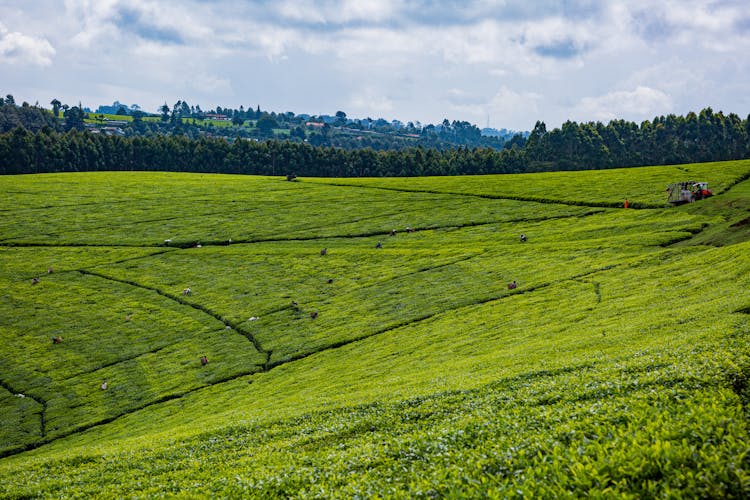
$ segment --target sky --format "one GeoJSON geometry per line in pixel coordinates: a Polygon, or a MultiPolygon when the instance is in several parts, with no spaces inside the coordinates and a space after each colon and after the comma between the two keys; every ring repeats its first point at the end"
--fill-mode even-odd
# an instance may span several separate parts
{"type": "Polygon", "coordinates": [[[638,122],[671,113],[681,115],[706,108],[747,117],[750,112],[750,1],[746,0],[526,0],[409,1],[405,0],[179,0],[0,0],[0,95],[50,108],[51,99],[95,109],[116,100],[154,112],[162,105],[182,100],[207,110],[217,106],[324,115],[343,111],[351,118],[380,118],[425,124],[459,120],[485,127],[531,130],[538,119],[553,129],[567,120],[582,122],[622,119],[638,122]]]}

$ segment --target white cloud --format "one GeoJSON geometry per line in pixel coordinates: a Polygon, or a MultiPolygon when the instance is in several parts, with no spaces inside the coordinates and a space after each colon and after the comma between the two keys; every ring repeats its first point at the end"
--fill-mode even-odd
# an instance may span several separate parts
{"type": "Polygon", "coordinates": [[[222,78],[218,76],[201,72],[190,76],[188,80],[189,88],[197,90],[206,93],[214,93],[222,95],[229,95],[232,91],[232,85],[230,80],[226,78],[222,78]]]}
{"type": "Polygon", "coordinates": [[[280,27],[264,27],[256,31],[250,40],[250,44],[262,52],[267,59],[272,60],[282,58],[290,47],[297,47],[304,44],[300,43],[303,39],[297,31],[291,29],[280,27]]]}
{"type": "Polygon", "coordinates": [[[47,39],[33,36],[29,36],[19,32],[14,32],[8,31],[4,25],[0,22],[0,62],[23,65],[28,64],[39,66],[47,66],[51,64],[56,51],[47,39]]]}
{"type": "Polygon", "coordinates": [[[744,46],[746,51],[750,40],[750,32],[747,28],[750,24],[750,13],[746,1],[717,1],[709,2],[701,0],[667,0],[662,2],[633,2],[625,12],[628,17],[630,28],[653,46],[662,44],[687,47],[697,50],[703,49],[720,52],[734,52],[744,46]]]}
{"type": "Polygon", "coordinates": [[[540,94],[528,91],[516,91],[503,85],[490,97],[477,97],[476,94],[458,89],[452,89],[448,92],[446,100],[452,110],[461,114],[470,116],[471,122],[485,124],[485,120],[489,117],[491,126],[511,128],[510,123],[522,123],[526,126],[534,121],[539,112],[539,105],[543,98],[540,94]]]}
{"type": "Polygon", "coordinates": [[[311,33],[307,34],[302,47],[317,53],[327,52],[357,66],[371,64],[384,58],[394,58],[402,60],[419,52],[424,45],[417,34],[381,27],[367,27],[363,28],[345,28],[333,34],[323,34],[311,33]]]}
{"type": "Polygon", "coordinates": [[[306,23],[324,23],[326,20],[323,12],[315,6],[314,2],[310,1],[282,1],[276,3],[275,8],[280,15],[287,20],[296,21],[303,21],[306,23]]]}
{"type": "Polygon", "coordinates": [[[446,100],[456,107],[462,107],[483,106],[485,101],[482,97],[470,92],[464,90],[460,88],[450,88],[446,93],[446,100]]]}
{"type": "Polygon", "coordinates": [[[199,4],[186,8],[183,4],[168,2],[156,2],[148,0],[65,0],[66,15],[77,21],[76,32],[71,39],[72,43],[79,48],[95,48],[100,45],[107,49],[115,47],[130,47],[145,42],[155,42],[163,44],[181,44],[191,40],[205,45],[214,43],[213,31],[205,21],[210,18],[210,10],[199,4]]]}
{"type": "Polygon", "coordinates": [[[343,24],[353,22],[365,21],[369,23],[381,21],[391,18],[397,13],[400,2],[388,0],[359,0],[355,1],[333,0],[316,1],[312,0],[287,0],[272,2],[274,10],[285,20],[294,21],[306,24],[343,24]]]}
{"type": "Polygon", "coordinates": [[[636,117],[644,118],[668,112],[673,105],[672,98],[660,90],[644,86],[639,86],[632,91],[623,90],[613,91],[601,96],[593,97],[584,97],[580,102],[577,113],[582,121],[592,121],[596,120],[607,121],[618,118],[636,119],[636,117]]]}
{"type": "MultiPolygon", "coordinates": [[[[349,98],[350,113],[354,119],[357,115],[353,114],[358,112],[364,115],[371,115],[373,110],[381,110],[381,112],[391,112],[395,109],[392,99],[379,93],[379,90],[369,87],[365,87],[356,90],[349,98]]],[[[358,116],[364,118],[367,116],[358,116]]]]}
{"type": "Polygon", "coordinates": [[[400,2],[389,0],[359,0],[355,1],[344,1],[335,7],[335,19],[339,22],[346,22],[354,20],[364,20],[370,22],[376,22],[385,20],[391,18],[398,13],[400,2]]]}
{"type": "Polygon", "coordinates": [[[633,72],[629,78],[621,84],[624,88],[647,87],[659,88],[666,93],[673,96],[695,93],[697,91],[701,93],[709,92],[713,82],[705,76],[711,73],[714,69],[712,64],[702,60],[690,60],[689,55],[685,56],[672,56],[668,58],[640,68],[633,72]]]}
{"type": "Polygon", "coordinates": [[[450,64],[477,64],[496,63],[505,60],[514,44],[508,36],[511,32],[505,31],[497,22],[488,20],[466,25],[459,25],[437,30],[430,28],[422,28],[423,36],[435,49],[441,53],[445,61],[450,64]]]}
{"type": "Polygon", "coordinates": [[[60,13],[59,0],[0,0],[4,26],[0,31],[0,64],[15,63],[14,71],[3,72],[3,86],[23,100],[47,102],[54,96],[73,102],[92,100],[92,106],[117,100],[144,105],[146,109],[181,98],[204,107],[258,103],[263,109],[318,113],[341,109],[351,117],[368,116],[437,123],[445,118],[484,124],[489,113],[493,126],[520,129],[531,127],[538,118],[552,127],[570,118],[579,121],[639,118],[711,107],[747,115],[750,90],[750,15],[746,0],[608,0],[532,1],[470,0],[463,2],[433,2],[398,0],[257,0],[65,0],[65,11],[60,13]]]}
{"type": "Polygon", "coordinates": [[[516,92],[503,85],[499,90],[489,101],[490,108],[494,114],[501,115],[534,115],[538,113],[539,109],[539,104],[543,96],[534,92],[516,92]]]}
{"type": "Polygon", "coordinates": [[[116,28],[111,22],[107,22],[107,18],[113,14],[116,0],[65,0],[66,15],[77,21],[76,31],[71,38],[71,43],[79,47],[88,47],[99,38],[104,36],[108,33],[116,33],[116,28]]]}

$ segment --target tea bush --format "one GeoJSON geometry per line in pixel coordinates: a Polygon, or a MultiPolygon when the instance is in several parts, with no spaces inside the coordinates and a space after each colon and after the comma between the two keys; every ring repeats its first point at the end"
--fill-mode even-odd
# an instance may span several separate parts
{"type": "Polygon", "coordinates": [[[121,496],[379,497],[654,496],[745,497],[749,493],[747,428],[750,240],[746,227],[749,162],[588,172],[469,178],[283,181],[271,178],[150,173],[106,173],[0,177],[4,216],[0,224],[0,444],[0,497],[121,496]],[[664,181],[677,175],[706,178],[724,194],[687,206],[666,209],[658,203],[664,181]],[[608,200],[624,185],[640,209],[624,210],[608,200]]]}

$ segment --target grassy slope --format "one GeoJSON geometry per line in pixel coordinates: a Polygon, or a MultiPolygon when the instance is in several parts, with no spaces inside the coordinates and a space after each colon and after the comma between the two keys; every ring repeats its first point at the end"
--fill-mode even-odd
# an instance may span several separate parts
{"type": "MultiPolygon", "coordinates": [[[[544,174],[513,179],[509,176],[405,181],[385,187],[429,192],[371,189],[391,180],[360,181],[367,187],[346,187],[242,177],[153,174],[46,175],[0,179],[0,188],[8,200],[0,239],[11,245],[62,245],[3,248],[0,334],[7,346],[2,355],[2,441],[6,452],[47,441],[40,449],[0,460],[0,476],[12,494],[98,494],[115,485],[126,495],[163,491],[274,494],[471,493],[619,491],[639,495],[670,491],[747,494],[747,431],[741,402],[747,371],[747,325],[749,259],[746,227],[750,182],[741,183],[722,196],[680,209],[612,210],[586,207],[620,195],[622,185],[633,186],[647,203],[656,205],[664,179],[659,167],[597,173],[544,174]],[[559,201],[583,205],[521,203],[477,197],[510,192],[517,198],[538,199],[537,192],[562,193],[559,201]],[[578,177],[577,200],[557,187],[578,177]],[[32,287],[28,282],[50,264],[56,271],[32,287]],[[174,245],[203,241],[202,248],[159,247],[169,237],[174,245]],[[408,225],[425,230],[388,236],[388,230],[408,225]],[[65,343],[53,347],[48,337],[64,332],[65,343]],[[212,363],[200,368],[196,356],[207,352],[212,363]],[[114,390],[98,391],[101,378],[108,378],[114,390]],[[66,469],[65,475],[44,476],[49,467],[66,469]],[[256,243],[209,246],[230,239],[256,243]],[[514,278],[521,286],[511,293],[504,285],[514,278]],[[525,246],[516,241],[520,231],[530,235],[525,246]],[[195,291],[189,298],[179,294],[186,285],[195,291]],[[89,203],[91,212],[71,209],[89,203]]],[[[750,161],[676,168],[704,174],[712,185],[728,187],[749,173],[750,161]]]]}
{"type": "Polygon", "coordinates": [[[656,208],[664,206],[666,198],[665,189],[668,184],[677,181],[704,180],[709,182],[709,186],[717,195],[739,180],[747,178],[747,167],[750,161],[745,160],[740,162],[724,162],[639,168],[637,177],[633,175],[632,169],[623,169],[588,171],[582,177],[580,172],[556,172],[533,174],[511,174],[501,176],[489,183],[481,176],[470,177],[416,178],[405,179],[401,178],[339,179],[332,181],[328,179],[315,179],[316,182],[433,192],[470,194],[480,196],[526,200],[547,201],[559,201],[567,203],[619,207],[623,205],[625,197],[629,199],[631,206],[656,208]]]}

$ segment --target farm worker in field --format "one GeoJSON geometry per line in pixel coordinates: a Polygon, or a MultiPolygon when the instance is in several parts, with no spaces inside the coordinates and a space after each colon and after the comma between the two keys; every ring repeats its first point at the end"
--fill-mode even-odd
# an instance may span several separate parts
{"type": "Polygon", "coordinates": [[[108,386],[106,379],[105,379],[100,386],[101,390],[107,390],[108,386]]]}
{"type": "Polygon", "coordinates": [[[527,238],[525,234],[521,234],[520,237],[520,241],[522,242],[526,242],[527,240],[527,238]]]}
{"type": "Polygon", "coordinates": [[[624,208],[626,209],[629,208],[629,201],[626,197],[624,204],[624,208]]]}
{"type": "Polygon", "coordinates": [[[205,355],[200,358],[201,364],[203,366],[207,365],[208,363],[207,355],[206,357],[205,355]]]}

